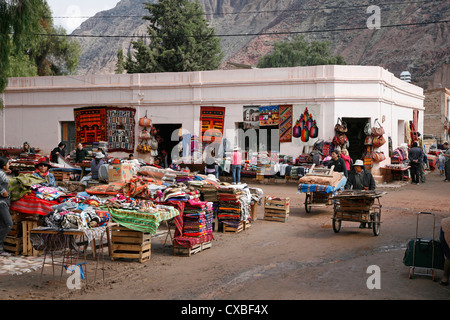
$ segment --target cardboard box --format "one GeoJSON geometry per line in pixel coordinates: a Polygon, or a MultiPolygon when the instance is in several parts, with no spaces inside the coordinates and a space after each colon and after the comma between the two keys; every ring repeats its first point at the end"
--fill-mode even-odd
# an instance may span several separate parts
{"type": "Polygon", "coordinates": [[[131,180],[133,177],[133,165],[131,164],[116,164],[114,165],[109,165],[108,168],[108,182],[125,182],[131,180]]]}

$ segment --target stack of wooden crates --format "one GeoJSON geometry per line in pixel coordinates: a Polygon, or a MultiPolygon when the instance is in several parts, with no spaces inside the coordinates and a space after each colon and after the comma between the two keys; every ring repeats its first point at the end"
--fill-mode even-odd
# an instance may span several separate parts
{"type": "Polygon", "coordinates": [[[266,220],[283,222],[287,222],[289,217],[289,201],[290,201],[289,197],[283,198],[273,197],[269,196],[265,196],[264,209],[264,219],[266,220]]]}
{"type": "Polygon", "coordinates": [[[5,251],[9,252],[15,255],[35,256],[39,256],[41,252],[34,249],[31,242],[30,237],[30,231],[38,226],[38,217],[35,215],[21,214],[17,212],[11,210],[10,212],[13,222],[13,226],[11,230],[4,241],[4,245],[5,251]]]}

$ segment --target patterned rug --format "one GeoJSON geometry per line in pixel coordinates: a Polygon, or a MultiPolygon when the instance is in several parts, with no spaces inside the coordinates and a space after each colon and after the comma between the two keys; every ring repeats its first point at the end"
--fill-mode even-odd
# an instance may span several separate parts
{"type": "Polygon", "coordinates": [[[292,140],[292,106],[290,105],[280,105],[279,108],[279,118],[280,116],[279,123],[279,141],[282,142],[291,142],[292,140]]]}
{"type": "Polygon", "coordinates": [[[201,107],[201,112],[200,117],[202,132],[202,140],[203,148],[212,142],[220,142],[223,134],[224,121],[225,111],[225,107],[201,107]]]}
{"type": "Polygon", "coordinates": [[[106,114],[106,107],[86,107],[84,108],[80,108],[74,109],[74,114],[76,130],[76,141],[83,143],[89,143],[101,141],[107,141],[106,114]]]}

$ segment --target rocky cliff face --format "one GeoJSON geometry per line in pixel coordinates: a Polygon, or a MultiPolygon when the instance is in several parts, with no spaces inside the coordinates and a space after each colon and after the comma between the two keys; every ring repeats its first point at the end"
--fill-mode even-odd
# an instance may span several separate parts
{"type": "MultiPolygon", "coordinates": [[[[368,6],[349,0],[226,0],[200,0],[205,9],[206,16],[220,37],[225,55],[222,68],[228,68],[227,62],[256,65],[260,58],[272,50],[274,42],[291,38],[298,34],[303,34],[308,40],[329,40],[332,44],[333,52],[344,56],[348,64],[357,65],[379,65],[399,76],[402,71],[407,70],[412,74],[413,82],[427,89],[441,86],[450,88],[450,80],[448,74],[450,59],[449,35],[450,23],[429,23],[414,25],[417,23],[447,20],[450,13],[450,1],[413,1],[379,2],[382,29],[370,31],[366,26],[366,22],[370,15],[366,11],[368,6]]],[[[146,22],[139,17],[149,14],[140,0],[121,0],[114,9],[101,12],[84,22],[73,34],[92,35],[146,35],[146,22]],[[106,15],[109,18],[98,18],[106,15]]],[[[78,74],[101,74],[114,73],[117,49],[122,47],[125,53],[131,49],[130,38],[79,38],[83,48],[78,74]]]]}

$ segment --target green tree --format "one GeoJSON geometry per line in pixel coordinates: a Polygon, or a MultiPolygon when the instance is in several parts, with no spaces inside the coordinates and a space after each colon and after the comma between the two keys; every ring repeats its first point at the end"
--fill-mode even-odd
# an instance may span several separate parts
{"type": "Polygon", "coordinates": [[[124,64],[125,66],[123,50],[124,49],[120,48],[119,49],[117,53],[117,60],[115,72],[117,74],[122,74],[125,70],[124,64]]]}
{"type": "Polygon", "coordinates": [[[44,4],[43,0],[0,0],[0,92],[3,92],[7,84],[7,80],[10,68],[10,64],[11,60],[22,61],[26,59],[21,52],[24,52],[24,43],[23,39],[34,30],[38,28],[44,4]],[[15,58],[11,59],[11,54],[18,54],[15,58]]]}
{"type": "Polygon", "coordinates": [[[278,42],[274,44],[274,48],[272,52],[261,58],[258,64],[258,68],[287,67],[303,66],[324,65],[332,64],[341,65],[346,65],[345,59],[339,55],[334,56],[331,54],[329,41],[314,41],[310,43],[305,40],[303,36],[298,36],[291,41],[285,42],[278,42]]]}
{"type": "Polygon", "coordinates": [[[215,30],[208,25],[203,9],[197,0],[193,1],[185,0],[161,0],[156,4],[146,3],[145,6],[151,15],[142,18],[149,21],[148,33],[150,37],[150,44],[146,45],[142,39],[132,42],[134,53],[128,55],[125,64],[125,68],[128,73],[180,72],[185,71],[196,71],[217,69],[221,62],[223,55],[220,45],[220,40],[215,35],[215,30]]]}
{"type": "Polygon", "coordinates": [[[12,0],[8,1],[0,0],[0,92],[3,92],[7,85],[7,77],[36,76],[61,75],[74,73],[78,65],[81,48],[78,42],[67,37],[64,28],[54,27],[50,8],[45,0],[12,0]]]}

